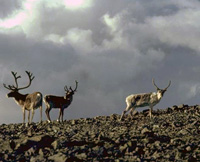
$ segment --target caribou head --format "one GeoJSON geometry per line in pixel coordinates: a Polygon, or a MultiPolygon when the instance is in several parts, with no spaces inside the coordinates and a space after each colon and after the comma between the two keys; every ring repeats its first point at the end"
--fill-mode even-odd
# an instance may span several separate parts
{"type": "Polygon", "coordinates": [[[167,90],[171,84],[171,81],[169,81],[168,86],[166,88],[162,89],[158,88],[158,87],[155,83],[153,78],[152,81],[152,82],[155,87],[156,87],[157,92],[158,96],[159,94],[161,98],[162,98],[164,94],[167,90]]]}
{"type": "Polygon", "coordinates": [[[5,84],[3,84],[6,89],[10,90],[10,91],[7,95],[7,97],[14,97],[18,95],[19,94],[19,90],[25,89],[29,87],[30,87],[31,83],[34,78],[33,74],[27,71],[26,72],[29,78],[29,82],[27,86],[19,88],[18,85],[18,79],[22,77],[21,76],[17,76],[17,72],[13,72],[13,71],[11,72],[14,77],[15,81],[15,85],[8,85],[8,86],[5,84]]]}

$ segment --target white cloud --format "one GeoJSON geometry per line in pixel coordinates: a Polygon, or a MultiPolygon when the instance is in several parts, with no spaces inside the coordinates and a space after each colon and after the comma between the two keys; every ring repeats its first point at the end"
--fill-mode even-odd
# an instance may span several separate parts
{"type": "Polygon", "coordinates": [[[84,30],[77,28],[73,28],[68,30],[66,35],[63,36],[55,34],[51,34],[47,36],[46,36],[45,40],[54,42],[55,43],[63,44],[68,44],[72,46],[78,53],[82,53],[85,54],[90,52],[95,48],[94,44],[92,40],[92,31],[88,30],[84,30]]]}
{"type": "Polygon", "coordinates": [[[114,17],[111,18],[109,14],[105,14],[102,19],[104,23],[108,26],[112,33],[117,31],[117,29],[119,26],[120,17],[118,15],[114,17]]]}
{"type": "Polygon", "coordinates": [[[200,24],[200,13],[199,9],[183,9],[173,15],[167,16],[161,16],[151,17],[146,20],[147,23],[151,29],[160,41],[164,43],[168,44],[172,46],[181,46],[188,47],[194,50],[199,51],[200,51],[199,45],[200,37],[200,30],[199,32],[200,24]]]}
{"type": "Polygon", "coordinates": [[[92,0],[63,0],[63,2],[66,8],[70,10],[75,10],[84,9],[88,8],[92,6],[93,2],[92,0]]]}
{"type": "MultiPolygon", "coordinates": [[[[146,92],[154,90],[151,82],[152,76],[160,86],[165,85],[167,80],[172,80],[172,83],[162,102],[157,106],[164,107],[176,104],[176,102],[189,100],[197,96],[200,85],[196,84],[200,79],[198,73],[199,61],[199,56],[194,54],[199,52],[198,41],[199,43],[199,19],[200,15],[199,10],[199,2],[194,0],[189,1],[183,0],[173,1],[145,0],[139,1],[135,0],[131,1],[114,0],[88,1],[87,2],[93,2],[88,6],[71,9],[67,8],[63,1],[51,0],[23,0],[20,7],[14,7],[12,12],[1,20],[0,39],[1,55],[0,68],[4,70],[0,71],[2,83],[12,83],[12,78],[9,71],[14,70],[23,75],[25,70],[29,70],[33,72],[36,77],[32,86],[24,91],[29,93],[37,89],[44,94],[64,95],[63,85],[74,86],[74,80],[78,80],[80,84],[76,95],[72,104],[66,114],[67,118],[81,117],[97,115],[101,114],[108,115],[112,113],[121,113],[125,105],[124,98],[131,93],[135,93],[146,92]],[[186,85],[184,84],[191,81],[191,83],[186,85]],[[85,111],[80,112],[80,109],[85,111]]],[[[10,107],[15,107],[21,116],[20,109],[10,98],[1,102],[6,105],[6,109],[10,107]]],[[[7,90],[4,89],[0,94],[4,99],[7,90]]],[[[26,84],[27,79],[22,79],[20,84],[26,84]]],[[[7,114],[7,110],[2,109],[1,114],[7,114]]],[[[57,112],[56,114],[51,116],[57,117],[57,112]]],[[[21,122],[21,117],[17,120],[21,122]]],[[[14,112],[9,110],[10,113],[14,112]]]]}
{"type": "Polygon", "coordinates": [[[179,87],[179,88],[182,92],[181,94],[183,99],[186,100],[192,99],[193,98],[200,94],[200,85],[199,83],[189,82],[184,82],[180,84],[179,87]],[[184,94],[183,92],[184,90],[184,94]]]}

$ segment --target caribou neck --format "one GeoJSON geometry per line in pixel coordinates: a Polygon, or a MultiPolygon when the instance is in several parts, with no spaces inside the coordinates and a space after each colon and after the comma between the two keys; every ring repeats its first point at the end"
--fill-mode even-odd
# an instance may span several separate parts
{"type": "Polygon", "coordinates": [[[162,97],[162,93],[158,91],[156,94],[157,94],[157,98],[159,102],[160,101],[162,97]]]}
{"type": "Polygon", "coordinates": [[[71,103],[73,99],[73,95],[72,94],[69,98],[70,102],[71,103]]]}
{"type": "Polygon", "coordinates": [[[67,95],[66,94],[65,99],[71,103],[73,99],[73,95],[67,95]]]}
{"type": "Polygon", "coordinates": [[[28,94],[20,94],[19,92],[15,94],[17,95],[14,96],[15,101],[20,105],[23,105],[25,101],[28,94]]]}

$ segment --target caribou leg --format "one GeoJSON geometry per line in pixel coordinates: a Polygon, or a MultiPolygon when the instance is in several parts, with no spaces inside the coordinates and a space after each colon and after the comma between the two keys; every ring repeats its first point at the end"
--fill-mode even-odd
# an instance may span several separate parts
{"type": "Polygon", "coordinates": [[[30,123],[30,110],[28,110],[28,123],[30,123]]]}
{"type": "Polygon", "coordinates": [[[35,112],[33,108],[31,110],[32,112],[31,121],[30,123],[31,125],[35,112]]]}
{"type": "Polygon", "coordinates": [[[49,113],[50,113],[51,108],[49,107],[47,107],[45,111],[46,115],[48,119],[49,124],[51,121],[49,113]]]}
{"type": "Polygon", "coordinates": [[[23,116],[23,124],[25,124],[25,107],[22,108],[23,116]]]}
{"type": "Polygon", "coordinates": [[[62,115],[62,109],[60,107],[59,112],[59,116],[57,120],[59,123],[62,115]]]}
{"type": "Polygon", "coordinates": [[[61,121],[63,122],[64,110],[65,109],[61,109],[61,121]]]}
{"type": "Polygon", "coordinates": [[[40,106],[40,120],[41,118],[40,122],[42,122],[42,106],[40,106]]]}
{"type": "Polygon", "coordinates": [[[150,120],[152,118],[152,114],[153,106],[148,106],[150,107],[149,111],[150,110],[149,112],[150,116],[150,120]]]}
{"type": "Polygon", "coordinates": [[[132,108],[131,104],[127,104],[127,107],[126,108],[122,113],[120,120],[121,121],[125,114],[127,112],[132,108]]]}

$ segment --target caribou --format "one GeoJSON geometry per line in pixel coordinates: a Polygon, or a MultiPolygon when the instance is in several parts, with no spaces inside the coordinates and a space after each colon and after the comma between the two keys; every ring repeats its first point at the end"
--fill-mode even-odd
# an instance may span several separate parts
{"type": "Polygon", "coordinates": [[[127,106],[123,112],[120,119],[121,121],[124,115],[124,114],[130,110],[131,110],[131,115],[134,110],[134,109],[138,107],[142,107],[149,106],[150,109],[149,114],[151,119],[152,117],[152,111],[154,106],[159,103],[164,94],[167,90],[171,83],[171,81],[169,81],[169,83],[167,87],[163,89],[158,88],[158,87],[155,83],[153,78],[152,81],[152,82],[154,86],[155,86],[157,91],[155,92],[145,93],[137,94],[133,94],[126,97],[126,102],[127,106]]]}
{"type": "Polygon", "coordinates": [[[64,96],[60,96],[46,95],[43,100],[44,100],[44,102],[46,106],[46,110],[45,111],[48,121],[49,122],[51,122],[50,115],[51,114],[49,114],[52,108],[58,108],[59,110],[59,116],[57,120],[59,122],[63,122],[64,109],[66,109],[71,103],[72,102],[74,93],[77,91],[78,83],[79,82],[75,81],[76,82],[76,86],[75,89],[72,89],[70,85],[70,87],[69,90],[67,86],[64,87],[65,92],[66,90],[66,95],[64,96]]]}
{"type": "Polygon", "coordinates": [[[18,105],[22,107],[23,117],[23,124],[25,124],[25,114],[26,114],[25,110],[29,111],[28,112],[28,124],[32,123],[33,117],[34,117],[35,109],[40,108],[40,118],[42,122],[42,95],[40,92],[36,92],[29,94],[23,94],[19,93],[20,90],[28,88],[31,84],[34,78],[35,78],[31,72],[25,71],[28,76],[29,80],[29,82],[27,86],[19,88],[18,85],[18,79],[22,77],[21,76],[17,76],[17,72],[15,72],[11,71],[11,72],[14,77],[15,81],[15,85],[9,85],[3,84],[6,89],[10,90],[10,91],[7,95],[8,98],[14,98],[14,99],[18,105]],[[31,119],[30,116],[30,110],[32,113],[31,119]]]}

